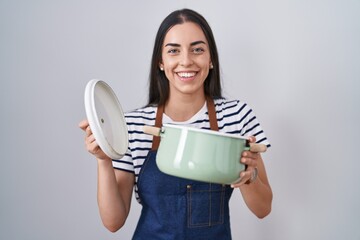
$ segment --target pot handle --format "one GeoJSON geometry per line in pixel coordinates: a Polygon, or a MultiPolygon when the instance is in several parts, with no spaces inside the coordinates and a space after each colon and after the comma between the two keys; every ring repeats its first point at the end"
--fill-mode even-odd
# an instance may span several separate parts
{"type": "Polygon", "coordinates": [[[143,129],[144,133],[149,134],[155,136],[160,136],[161,128],[150,126],[144,126],[143,129]]]}
{"type": "Polygon", "coordinates": [[[261,153],[266,152],[267,148],[267,146],[263,144],[250,143],[249,146],[250,144],[250,151],[252,152],[261,153]]]}

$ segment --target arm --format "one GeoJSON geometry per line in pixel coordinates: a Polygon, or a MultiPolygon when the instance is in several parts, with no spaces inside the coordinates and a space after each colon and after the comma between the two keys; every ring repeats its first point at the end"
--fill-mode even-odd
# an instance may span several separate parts
{"type": "MultiPolygon", "coordinates": [[[[248,165],[248,167],[246,171],[241,172],[240,176],[241,180],[240,182],[232,185],[232,187],[240,189],[242,195],[245,202],[248,207],[257,217],[262,218],[266,217],[271,211],[272,197],[273,197],[272,192],[267,176],[263,160],[260,154],[261,153],[257,153],[249,151],[244,151],[241,157],[241,162],[248,165]],[[256,166],[258,169],[258,175],[256,179],[250,184],[246,184],[247,181],[251,179],[252,172],[256,166]]],[[[251,136],[250,142],[255,142],[255,138],[251,136]]]]}
{"type": "Polygon", "coordinates": [[[134,181],[134,175],[131,173],[119,170],[114,170],[111,160],[107,161],[102,160],[98,159],[98,189],[97,193],[98,205],[100,213],[101,218],[104,225],[110,232],[115,232],[121,228],[124,224],[127,218],[130,209],[132,193],[134,181]]]}
{"type": "Polygon", "coordinates": [[[78,126],[86,132],[85,142],[87,150],[96,157],[98,165],[98,193],[97,191],[98,204],[101,218],[104,225],[109,231],[115,232],[123,226],[130,210],[132,192],[134,181],[134,174],[119,170],[114,170],[111,159],[105,155],[98,145],[93,136],[88,123],[85,119],[78,126]]]}

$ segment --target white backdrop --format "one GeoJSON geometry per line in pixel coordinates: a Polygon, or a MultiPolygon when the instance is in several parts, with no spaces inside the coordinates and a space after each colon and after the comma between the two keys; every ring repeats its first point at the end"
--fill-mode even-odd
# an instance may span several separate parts
{"type": "Polygon", "coordinates": [[[272,214],[260,221],[249,212],[237,190],[230,204],[234,239],[278,239],[282,240],[313,239],[360,239],[360,177],[358,173],[360,162],[356,156],[359,140],[360,104],[360,0],[306,0],[168,1],[164,0],[140,1],[89,1],[0,0],[0,72],[1,86],[0,103],[1,109],[0,140],[1,156],[0,179],[0,239],[130,239],[140,212],[140,206],[134,200],[130,215],[124,228],[114,234],[104,229],[99,218],[96,199],[96,163],[84,148],[83,133],[76,125],[85,117],[83,94],[86,83],[93,78],[105,79],[113,88],[126,111],[144,105],[147,99],[147,85],[149,66],[155,34],[160,23],[167,14],[178,8],[189,7],[203,14],[212,26],[219,49],[225,96],[245,100],[253,107],[273,146],[264,156],[274,195],[272,214]]]}

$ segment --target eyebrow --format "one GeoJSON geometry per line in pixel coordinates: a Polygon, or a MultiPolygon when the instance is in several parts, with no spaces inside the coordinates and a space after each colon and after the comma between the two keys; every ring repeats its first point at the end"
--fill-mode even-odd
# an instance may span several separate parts
{"type": "MultiPolygon", "coordinates": [[[[198,41],[193,42],[189,45],[192,46],[200,44],[206,44],[204,41],[200,40],[198,41]]],[[[180,44],[174,43],[169,43],[165,45],[165,47],[169,46],[174,47],[180,47],[180,44]]]]}

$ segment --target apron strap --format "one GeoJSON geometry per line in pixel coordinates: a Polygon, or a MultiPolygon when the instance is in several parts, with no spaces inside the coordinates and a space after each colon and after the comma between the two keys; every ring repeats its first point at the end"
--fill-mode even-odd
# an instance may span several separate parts
{"type": "Polygon", "coordinates": [[[216,131],[218,131],[219,130],[218,125],[216,114],[214,102],[210,97],[207,97],[207,105],[209,118],[210,126],[211,130],[216,131]]]}
{"type": "MultiPolygon", "coordinates": [[[[209,97],[206,98],[207,103],[208,113],[210,126],[211,130],[216,131],[218,131],[219,130],[218,125],[215,108],[214,101],[209,97]]],[[[162,126],[162,118],[164,111],[164,105],[160,105],[159,107],[158,105],[155,122],[155,127],[161,128],[162,126]]],[[[153,150],[157,150],[160,143],[160,137],[158,136],[153,136],[152,149],[153,150]]]]}
{"type": "MultiPolygon", "coordinates": [[[[164,105],[160,105],[159,107],[158,105],[156,116],[155,123],[155,127],[160,128],[162,127],[162,118],[164,111],[164,105]]],[[[157,150],[160,143],[160,136],[153,136],[152,149],[153,150],[157,150]]]]}

